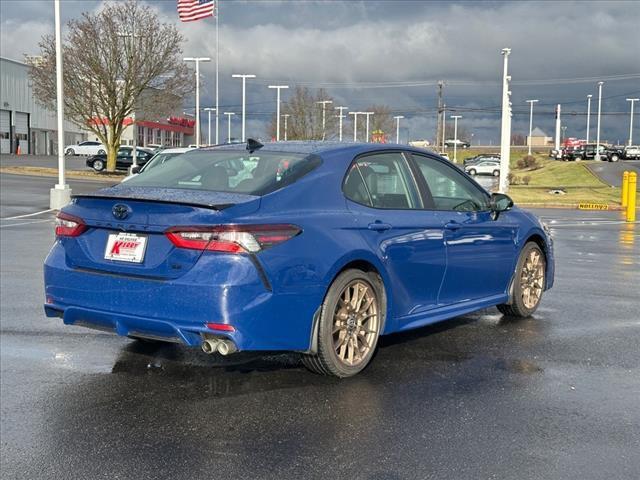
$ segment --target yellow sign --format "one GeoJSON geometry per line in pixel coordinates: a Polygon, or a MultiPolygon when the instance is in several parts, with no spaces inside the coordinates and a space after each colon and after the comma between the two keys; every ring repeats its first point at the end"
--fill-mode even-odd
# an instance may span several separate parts
{"type": "Polygon", "coordinates": [[[585,210],[609,210],[609,206],[608,204],[588,203],[579,203],[578,205],[578,209],[585,210]]]}

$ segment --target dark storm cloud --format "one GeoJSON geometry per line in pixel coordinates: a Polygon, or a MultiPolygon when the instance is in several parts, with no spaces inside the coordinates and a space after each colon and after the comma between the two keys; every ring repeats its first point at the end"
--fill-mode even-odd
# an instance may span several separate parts
{"type": "MultiPolygon", "coordinates": [[[[450,105],[461,107],[475,105],[483,109],[500,104],[501,47],[511,47],[510,70],[513,78],[514,132],[528,129],[525,99],[539,97],[537,124],[550,133],[553,129],[552,103],[576,101],[566,108],[581,113],[586,109],[585,95],[595,92],[595,81],[568,85],[516,85],[517,80],[573,78],[632,73],[639,72],[640,2],[430,2],[408,1],[328,2],[284,1],[221,1],[220,57],[221,99],[226,109],[234,109],[239,102],[240,84],[230,78],[231,73],[256,73],[259,79],[250,83],[248,100],[254,113],[269,113],[274,110],[273,93],[264,87],[271,81],[284,81],[290,84],[334,82],[340,83],[422,81],[428,83],[419,87],[362,89],[352,88],[329,88],[330,93],[342,103],[356,109],[375,103],[389,105],[395,111],[406,114],[411,137],[433,137],[434,114],[423,112],[435,106],[435,86],[427,82],[443,79],[450,82],[445,89],[445,100],[450,105]]],[[[51,29],[53,13],[51,2],[20,2],[2,1],[2,54],[13,58],[36,51],[37,37],[51,29]]],[[[186,55],[214,55],[214,21],[207,20],[178,26],[188,39],[186,55]]],[[[464,120],[480,140],[497,140],[499,117],[491,112],[466,112],[464,120]]],[[[635,79],[606,83],[604,111],[624,111],[627,107],[623,94],[640,90],[639,80],[635,79]]],[[[603,123],[604,137],[623,138],[628,116],[608,116],[603,123]]],[[[76,17],[82,10],[98,8],[101,3],[64,1],[62,9],[64,18],[76,17]]],[[[168,21],[177,22],[174,1],[149,1],[168,21]]],[[[203,104],[213,102],[213,63],[203,68],[205,79],[203,104]]],[[[568,134],[583,136],[582,116],[567,116],[568,134]]],[[[254,115],[252,126],[259,129],[268,115],[254,115]]]]}

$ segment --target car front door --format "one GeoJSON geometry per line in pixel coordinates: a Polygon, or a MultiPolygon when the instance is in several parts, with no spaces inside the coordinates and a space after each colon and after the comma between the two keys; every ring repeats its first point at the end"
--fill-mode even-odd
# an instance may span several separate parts
{"type": "Polygon", "coordinates": [[[367,249],[375,251],[388,273],[389,281],[385,286],[393,292],[392,317],[403,323],[408,322],[397,318],[415,315],[436,307],[438,294],[445,270],[446,263],[443,226],[440,218],[426,211],[412,171],[404,154],[400,152],[382,152],[358,157],[351,165],[343,186],[348,208],[354,213],[354,219],[367,244],[367,249]]]}
{"type": "Polygon", "coordinates": [[[122,147],[117,151],[116,163],[116,167],[121,169],[125,169],[132,165],[132,148],[122,147]]]}
{"type": "Polygon", "coordinates": [[[517,252],[515,242],[517,231],[517,223],[511,219],[509,212],[504,212],[495,219],[489,208],[489,195],[456,168],[444,161],[423,155],[412,154],[412,158],[422,176],[436,209],[444,222],[445,241],[447,254],[447,268],[438,298],[439,305],[448,305],[460,302],[481,299],[504,294],[508,288],[513,271],[517,252]]]}

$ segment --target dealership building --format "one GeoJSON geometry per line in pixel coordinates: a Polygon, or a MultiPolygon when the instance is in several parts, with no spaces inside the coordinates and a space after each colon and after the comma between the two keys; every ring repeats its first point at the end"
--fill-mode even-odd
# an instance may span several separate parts
{"type": "MultiPolygon", "coordinates": [[[[21,154],[29,154],[52,155],[57,153],[57,128],[56,113],[41,106],[35,100],[29,77],[29,70],[30,66],[23,62],[0,57],[0,153],[17,153],[19,147],[21,154]]],[[[69,121],[65,121],[65,144],[74,144],[87,138],[87,133],[81,128],[69,121]]]]}

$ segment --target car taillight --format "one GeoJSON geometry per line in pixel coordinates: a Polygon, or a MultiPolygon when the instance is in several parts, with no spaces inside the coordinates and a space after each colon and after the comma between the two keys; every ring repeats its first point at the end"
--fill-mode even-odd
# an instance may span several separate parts
{"type": "Polygon", "coordinates": [[[180,248],[231,253],[255,253],[286,241],[301,233],[301,229],[294,225],[224,225],[213,227],[174,227],[166,231],[166,235],[173,244],[180,248]]]}
{"type": "Polygon", "coordinates": [[[86,230],[86,225],[82,219],[60,211],[56,218],[55,227],[55,235],[58,237],[77,237],[86,230]]]}

